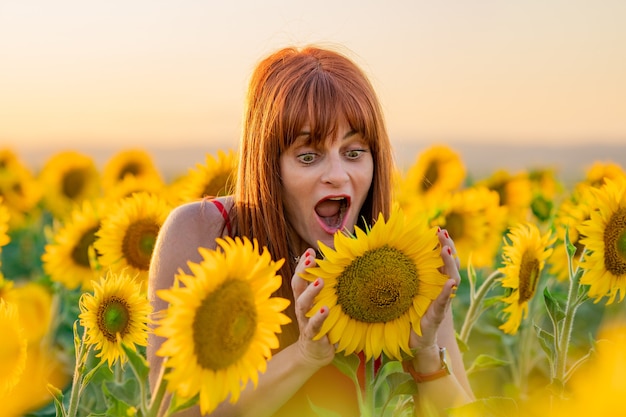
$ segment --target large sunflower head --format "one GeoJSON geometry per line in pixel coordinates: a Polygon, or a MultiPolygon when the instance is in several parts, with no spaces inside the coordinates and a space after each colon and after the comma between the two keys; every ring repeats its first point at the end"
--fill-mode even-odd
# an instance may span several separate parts
{"type": "Polygon", "coordinates": [[[344,351],[346,355],[356,352],[364,352],[367,360],[385,353],[389,357],[402,360],[401,351],[411,354],[408,343],[411,328],[421,335],[420,321],[431,302],[439,295],[447,277],[439,271],[443,261],[438,251],[438,241],[435,228],[429,228],[426,222],[413,218],[407,218],[397,206],[387,221],[380,214],[374,225],[366,231],[356,227],[354,237],[337,232],[334,237],[334,249],[319,243],[324,258],[317,261],[317,267],[307,269],[303,277],[310,280],[321,277],[325,284],[308,314],[313,314],[324,306],[329,306],[329,314],[316,338],[328,335],[331,343],[338,344],[337,351],[344,351]]]}
{"type": "Polygon", "coordinates": [[[154,333],[166,339],[156,354],[168,358],[167,365],[171,370],[165,376],[168,380],[168,390],[184,398],[189,398],[199,393],[200,409],[203,414],[209,413],[230,394],[231,403],[237,401],[242,387],[251,379],[256,387],[259,372],[264,372],[272,350],[280,347],[276,333],[281,332],[281,326],[290,322],[289,318],[281,312],[288,306],[289,300],[271,296],[281,286],[282,278],[277,274],[284,261],[274,262],[265,248],[260,254],[256,239],[252,242],[245,238],[228,238],[216,240],[222,251],[210,251],[203,248],[198,249],[203,259],[198,263],[188,263],[191,274],[179,272],[175,285],[169,289],[159,291],[158,295],[169,303],[169,307],[162,313],[154,333]]]}
{"type": "Polygon", "coordinates": [[[626,176],[615,180],[605,179],[605,185],[598,189],[592,188],[595,200],[588,220],[584,221],[578,228],[579,233],[584,236],[580,241],[588,251],[579,266],[586,271],[579,282],[585,285],[590,285],[588,294],[598,302],[603,296],[608,296],[607,304],[612,304],[619,292],[619,301],[623,300],[626,293],[626,176]]]}
{"type": "Polygon", "coordinates": [[[87,200],[80,206],[75,208],[62,226],[57,230],[53,232],[52,242],[46,245],[42,257],[44,271],[50,276],[53,281],[61,283],[68,289],[81,288],[88,291],[92,290],[92,280],[97,279],[99,275],[97,267],[94,263],[97,259],[97,253],[93,248],[96,238],[96,233],[99,229],[105,210],[105,204],[103,200],[99,199],[93,202],[87,200]]]}
{"type": "Polygon", "coordinates": [[[27,356],[27,340],[24,334],[18,315],[17,306],[0,298],[0,333],[3,339],[0,345],[0,400],[4,398],[20,380],[24,370],[27,356]]]}
{"type": "Polygon", "coordinates": [[[144,192],[139,192],[119,201],[102,219],[100,228],[96,233],[96,240],[93,246],[99,255],[99,262],[102,267],[109,268],[118,273],[129,269],[129,273],[138,275],[139,281],[146,281],[151,257],[159,230],[171,209],[168,203],[157,195],[144,192]]]}
{"type": "Polygon", "coordinates": [[[102,175],[102,182],[105,192],[109,192],[113,188],[120,182],[129,177],[133,177],[143,181],[162,183],[162,177],[151,156],[148,152],[142,149],[126,149],[118,152],[111,157],[104,165],[102,175]]]}
{"type": "Polygon", "coordinates": [[[550,232],[543,235],[534,223],[519,223],[511,228],[507,234],[503,248],[503,267],[499,269],[502,274],[501,285],[508,290],[508,295],[503,297],[502,301],[509,305],[504,308],[503,312],[508,315],[507,321],[499,327],[506,333],[515,335],[521,323],[528,313],[528,304],[535,295],[546,260],[550,256],[555,239],[550,232]]]}
{"type": "Polygon", "coordinates": [[[66,217],[76,205],[85,200],[94,199],[101,196],[101,188],[100,175],[92,157],[75,151],[62,151],[49,158],[39,174],[39,178],[44,190],[44,205],[54,216],[61,219],[66,217]]]}
{"type": "Polygon", "coordinates": [[[433,145],[418,154],[417,159],[413,165],[409,168],[404,177],[400,182],[399,189],[399,196],[405,196],[409,197],[415,194],[429,198],[457,190],[461,187],[466,175],[466,168],[459,154],[446,145],[433,145]]]}
{"type": "Polygon", "coordinates": [[[185,180],[180,183],[181,188],[179,194],[180,201],[185,202],[194,201],[206,197],[217,197],[232,194],[237,170],[238,160],[235,152],[231,150],[227,153],[219,150],[216,159],[213,155],[207,154],[205,164],[196,164],[196,169],[190,171],[185,180]]]}
{"type": "Polygon", "coordinates": [[[123,363],[127,360],[121,344],[125,344],[135,351],[137,346],[146,346],[147,342],[148,322],[151,308],[143,286],[132,277],[124,273],[118,274],[110,273],[93,284],[94,293],[83,293],[79,304],[81,312],[79,316],[81,326],[85,328],[85,343],[99,352],[96,356],[101,358],[102,362],[107,361],[110,368],[118,359],[123,363]]]}

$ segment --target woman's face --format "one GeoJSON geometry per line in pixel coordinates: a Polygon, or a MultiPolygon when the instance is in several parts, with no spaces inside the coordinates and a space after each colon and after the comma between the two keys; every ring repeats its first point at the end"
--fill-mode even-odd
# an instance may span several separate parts
{"type": "Polygon", "coordinates": [[[373,159],[370,150],[361,135],[351,130],[346,121],[340,122],[334,136],[329,137],[318,146],[314,146],[310,140],[309,128],[306,124],[295,141],[280,157],[280,166],[282,179],[284,204],[287,219],[299,235],[310,247],[318,248],[318,241],[322,241],[325,245],[333,247],[333,234],[339,230],[353,232],[359,213],[368,193],[373,177],[373,159]]]}

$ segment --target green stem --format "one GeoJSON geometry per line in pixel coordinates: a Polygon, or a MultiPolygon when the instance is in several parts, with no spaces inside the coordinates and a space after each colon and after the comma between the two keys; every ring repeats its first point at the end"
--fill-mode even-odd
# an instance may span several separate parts
{"type": "Polygon", "coordinates": [[[66,416],[69,417],[75,417],[77,414],[80,395],[82,390],[83,374],[85,367],[84,359],[89,350],[85,350],[85,333],[83,333],[79,350],[76,354],[75,359],[75,365],[72,384],[72,388],[70,394],[70,399],[66,416]]]}
{"type": "Polygon", "coordinates": [[[481,309],[482,302],[493,285],[501,274],[497,269],[489,275],[481,285],[475,296],[470,300],[470,304],[463,323],[459,336],[460,340],[467,344],[471,330],[482,312],[481,309]]]}
{"type": "Polygon", "coordinates": [[[371,417],[374,415],[375,407],[374,384],[375,382],[375,361],[373,358],[365,363],[365,407],[361,413],[361,417],[371,417]]]}
{"type": "MultiPolygon", "coordinates": [[[[578,268],[574,272],[571,264],[571,257],[569,270],[570,274],[569,286],[567,299],[565,307],[563,323],[559,337],[555,337],[556,359],[555,373],[553,376],[553,381],[558,381],[562,389],[565,382],[565,378],[567,373],[567,362],[569,345],[573,328],[576,311],[585,299],[584,297],[579,297],[580,279],[583,273],[582,269],[578,268]]],[[[582,262],[585,253],[584,250],[579,262],[582,262]]]]}
{"type": "Polygon", "coordinates": [[[165,395],[167,383],[166,379],[164,377],[166,367],[167,357],[162,362],[156,386],[156,389],[151,398],[149,407],[145,415],[147,417],[156,417],[162,404],[165,395]]]}

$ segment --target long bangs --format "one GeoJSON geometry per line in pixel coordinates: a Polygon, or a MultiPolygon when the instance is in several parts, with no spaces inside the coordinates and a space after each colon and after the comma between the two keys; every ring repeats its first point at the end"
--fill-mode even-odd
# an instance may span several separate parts
{"type": "Polygon", "coordinates": [[[310,130],[310,140],[316,145],[335,133],[342,115],[354,131],[359,132],[371,148],[378,148],[377,142],[381,127],[376,124],[382,120],[375,107],[375,100],[372,96],[373,92],[365,79],[359,80],[363,75],[358,73],[358,69],[340,65],[332,61],[331,71],[324,68],[324,58],[315,58],[314,64],[307,73],[297,78],[288,92],[284,96],[285,100],[282,114],[279,118],[279,125],[276,133],[281,144],[281,152],[290,146],[300,134],[302,128],[307,123],[310,130]]]}

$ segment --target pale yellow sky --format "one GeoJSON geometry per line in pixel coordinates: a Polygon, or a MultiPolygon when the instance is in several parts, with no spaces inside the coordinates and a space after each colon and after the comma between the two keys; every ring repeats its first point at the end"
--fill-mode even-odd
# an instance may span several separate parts
{"type": "Polygon", "coordinates": [[[321,0],[302,2],[284,0],[244,1],[192,1],[134,0],[127,1],[1,0],[0,5],[0,143],[21,149],[76,146],[87,143],[105,146],[177,146],[219,142],[236,146],[247,78],[258,59],[282,45],[315,43],[335,45],[355,59],[368,72],[382,100],[392,141],[441,141],[503,143],[618,143],[626,140],[626,0],[426,1],[321,0]]]}

